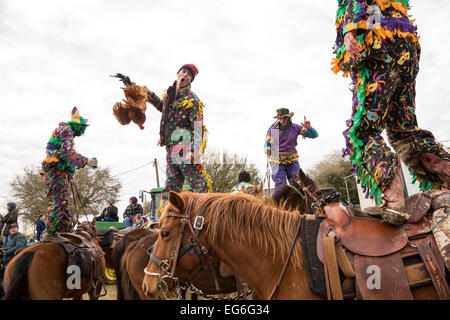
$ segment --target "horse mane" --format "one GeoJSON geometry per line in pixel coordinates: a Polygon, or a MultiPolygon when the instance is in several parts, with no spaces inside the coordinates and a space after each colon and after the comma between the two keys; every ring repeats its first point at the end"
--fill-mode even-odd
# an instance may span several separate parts
{"type": "MultiPolygon", "coordinates": [[[[286,211],[270,205],[266,205],[264,201],[249,195],[243,194],[199,193],[193,193],[184,191],[180,194],[187,205],[189,198],[194,198],[191,211],[196,215],[203,210],[205,219],[205,227],[203,230],[211,244],[217,245],[224,239],[225,235],[230,236],[234,240],[244,243],[249,243],[255,246],[262,251],[265,256],[270,255],[274,261],[277,259],[286,259],[300,218],[299,211],[286,211]]],[[[298,266],[303,256],[300,241],[297,241],[291,258],[296,266],[298,266]]],[[[170,203],[164,210],[162,218],[165,217],[171,206],[170,203]]]]}

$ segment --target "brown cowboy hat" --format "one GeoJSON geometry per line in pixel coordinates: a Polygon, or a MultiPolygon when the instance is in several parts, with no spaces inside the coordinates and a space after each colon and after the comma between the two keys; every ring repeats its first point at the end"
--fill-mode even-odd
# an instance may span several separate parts
{"type": "Polygon", "coordinates": [[[289,109],[285,108],[280,108],[276,110],[276,114],[278,114],[273,118],[277,118],[278,119],[284,116],[291,117],[295,114],[293,112],[289,112],[289,109]]]}

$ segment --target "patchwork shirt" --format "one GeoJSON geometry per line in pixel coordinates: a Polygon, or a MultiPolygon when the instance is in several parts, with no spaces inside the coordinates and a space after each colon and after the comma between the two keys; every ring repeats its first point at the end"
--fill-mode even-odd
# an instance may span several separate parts
{"type": "Polygon", "coordinates": [[[346,50],[344,39],[346,33],[352,31],[357,31],[357,40],[361,50],[361,55],[356,59],[361,60],[369,56],[374,54],[388,51],[387,47],[399,38],[408,39],[419,45],[418,40],[417,29],[407,12],[409,8],[409,0],[338,0],[338,9],[336,17],[336,29],[337,35],[334,47],[334,51],[336,55],[332,62],[332,69],[336,74],[342,70],[345,77],[352,71],[352,66],[359,61],[352,60],[346,50]]]}
{"type": "Polygon", "coordinates": [[[192,90],[191,92],[190,87],[181,89],[179,94],[171,106],[168,102],[168,97],[167,92],[164,92],[161,99],[155,95],[152,103],[156,109],[162,113],[160,125],[160,137],[162,146],[172,147],[176,145],[183,145],[184,148],[189,148],[192,153],[197,154],[201,154],[205,146],[204,135],[205,129],[203,125],[203,103],[192,90]]]}

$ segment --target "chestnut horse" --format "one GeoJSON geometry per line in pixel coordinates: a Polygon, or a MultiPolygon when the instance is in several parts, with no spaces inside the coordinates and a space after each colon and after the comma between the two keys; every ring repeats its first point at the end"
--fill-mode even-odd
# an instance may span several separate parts
{"type": "MultiPolygon", "coordinates": [[[[204,218],[204,225],[198,237],[200,243],[204,245],[211,256],[225,263],[237,276],[248,284],[261,299],[268,299],[281,273],[300,219],[299,213],[281,210],[272,206],[265,205],[264,201],[248,195],[224,194],[209,193],[205,194],[192,193],[184,191],[180,194],[170,191],[169,203],[166,207],[162,216],[162,223],[159,235],[153,249],[153,255],[163,261],[168,259],[175,244],[182,220],[177,215],[190,213],[192,220],[202,211],[204,218]],[[187,203],[191,204],[190,210],[186,210],[187,203]]],[[[307,278],[300,241],[297,241],[284,277],[274,298],[279,299],[321,299],[309,290],[307,278]]],[[[151,260],[147,266],[142,288],[148,296],[156,296],[160,294],[160,285],[161,277],[166,275],[168,270],[164,270],[151,260]]],[[[185,282],[189,279],[200,269],[200,257],[196,255],[185,255],[178,258],[175,270],[176,275],[185,282]]],[[[184,232],[180,246],[184,246],[191,233],[184,232]]]]}
{"type": "MultiPolygon", "coordinates": [[[[154,231],[142,232],[132,231],[119,241],[115,249],[115,258],[120,258],[119,272],[116,272],[118,283],[118,299],[133,300],[141,299],[144,300],[151,299],[142,290],[142,283],[144,276],[144,270],[148,263],[150,258],[147,252],[148,248],[154,245],[159,233],[154,231]],[[123,248],[125,243],[127,245],[124,251],[123,248]],[[121,250],[124,253],[120,254],[121,250]]],[[[221,277],[219,270],[219,262],[211,258],[213,272],[208,268],[199,274],[193,282],[196,287],[206,294],[229,294],[237,291],[236,282],[234,277],[221,277]],[[219,290],[216,288],[214,277],[211,272],[215,273],[219,290]]],[[[115,263],[117,269],[117,260],[115,263]]]]}
{"type": "MultiPolygon", "coordinates": [[[[5,300],[60,300],[64,298],[72,298],[77,300],[81,300],[83,294],[88,293],[91,299],[97,300],[103,285],[95,287],[94,286],[90,277],[80,278],[80,289],[75,288],[73,289],[68,288],[66,271],[67,267],[67,254],[60,244],[52,242],[42,242],[25,249],[12,259],[7,267],[5,275],[6,289],[5,300]]],[[[91,236],[93,241],[100,250],[100,246],[97,240],[97,232],[94,219],[92,223],[84,222],[81,224],[83,231],[86,231],[91,236]]],[[[105,264],[105,260],[102,256],[100,267],[104,275],[105,264]]]]}
{"type": "MultiPolygon", "coordinates": [[[[303,253],[300,238],[295,243],[284,275],[273,297],[273,293],[288,256],[292,242],[298,234],[298,227],[301,217],[299,212],[285,211],[275,207],[266,205],[263,201],[247,195],[213,194],[215,193],[200,194],[183,191],[181,194],[170,192],[169,203],[164,210],[160,232],[153,248],[153,257],[147,265],[142,290],[149,296],[157,296],[160,292],[162,278],[176,274],[183,282],[192,277],[200,268],[201,255],[183,255],[176,260],[171,258],[179,247],[183,247],[193,232],[187,221],[197,225],[199,215],[204,219],[197,236],[199,244],[203,251],[226,264],[235,274],[252,288],[261,299],[295,299],[323,299],[309,290],[303,253]],[[183,225],[187,228],[181,233],[183,225]],[[158,259],[163,263],[154,263],[158,259]]],[[[417,299],[436,299],[435,289],[431,286],[412,289],[413,296],[417,299]]]]}

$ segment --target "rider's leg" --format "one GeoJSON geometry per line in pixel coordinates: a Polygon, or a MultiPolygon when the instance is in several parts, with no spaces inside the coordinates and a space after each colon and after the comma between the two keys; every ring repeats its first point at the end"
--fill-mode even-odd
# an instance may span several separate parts
{"type": "Polygon", "coordinates": [[[275,190],[277,190],[280,186],[285,185],[287,184],[286,175],[287,177],[287,172],[286,165],[275,163],[270,163],[272,172],[272,178],[275,184],[275,190]]]}

